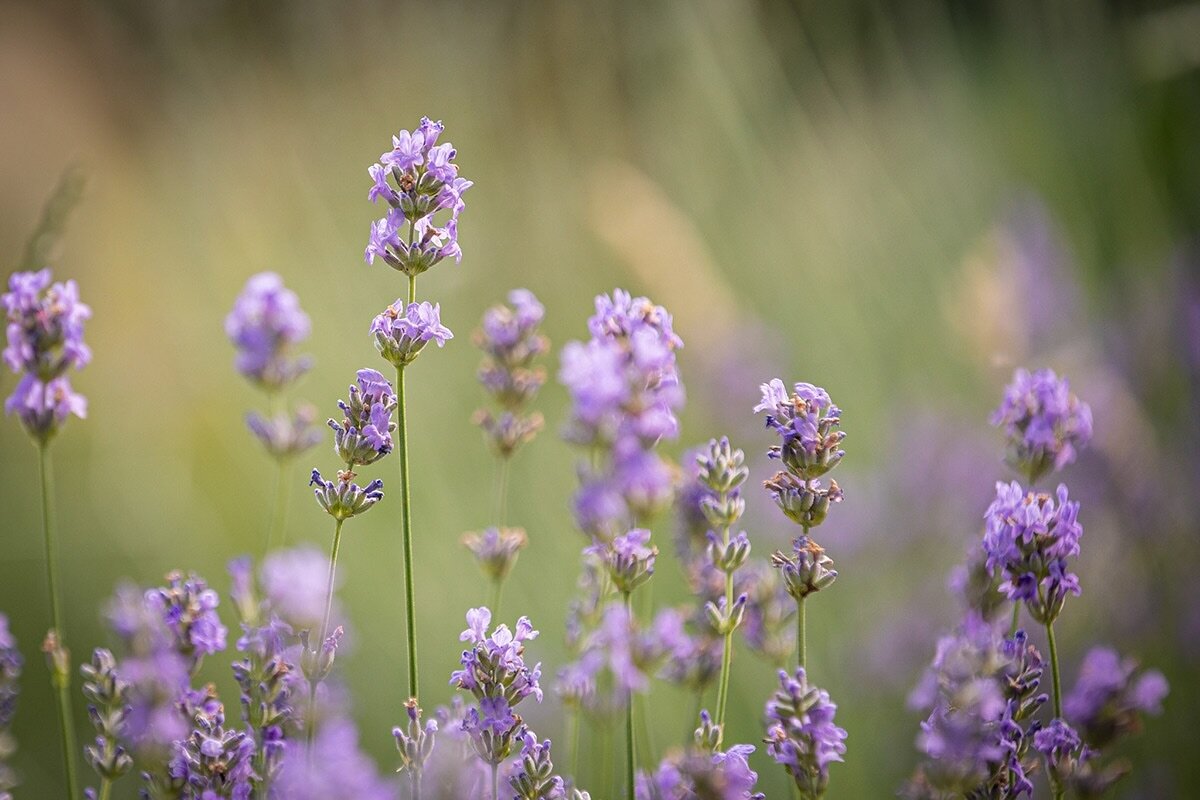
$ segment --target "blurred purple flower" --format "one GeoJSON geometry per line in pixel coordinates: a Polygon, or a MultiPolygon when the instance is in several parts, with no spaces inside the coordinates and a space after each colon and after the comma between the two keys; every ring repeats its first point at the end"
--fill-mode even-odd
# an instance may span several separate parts
{"type": "Polygon", "coordinates": [[[1033,483],[1048,471],[1061,469],[1075,460],[1078,451],[1088,444],[1092,436],[1092,416],[1090,407],[1071,393],[1066,378],[1060,379],[1051,369],[1042,369],[1032,373],[1024,369],[1018,369],[1006,390],[1001,404],[991,415],[992,424],[1001,428],[1008,440],[1007,463],[1033,483]]]}
{"type": "Polygon", "coordinates": [[[798,667],[793,677],[783,670],[779,671],[780,688],[766,705],[767,735],[767,753],[791,775],[802,796],[815,798],[823,795],[829,783],[829,764],[841,761],[845,750],[846,731],[833,723],[837,705],[831,702],[828,693],[809,684],[804,669],[798,667]]]}
{"type": "Polygon", "coordinates": [[[1084,658],[1074,687],[1063,701],[1064,715],[1081,731],[1090,746],[1103,749],[1122,736],[1140,729],[1141,714],[1161,714],[1161,704],[1170,689],[1165,678],[1157,669],[1138,672],[1137,660],[1123,657],[1110,647],[1098,646],[1088,651],[1084,658]]]}
{"type": "Polygon", "coordinates": [[[310,335],[310,320],[301,309],[297,295],[285,287],[280,276],[272,272],[264,272],[250,277],[225,322],[225,332],[238,350],[234,365],[245,377],[271,391],[277,390],[298,378],[312,366],[309,357],[292,357],[291,349],[310,335]]]}

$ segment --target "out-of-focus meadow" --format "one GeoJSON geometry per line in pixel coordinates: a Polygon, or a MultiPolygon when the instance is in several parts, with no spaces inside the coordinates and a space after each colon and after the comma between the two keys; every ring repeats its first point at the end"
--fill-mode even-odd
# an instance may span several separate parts
{"type": "MultiPolygon", "coordinates": [[[[0,11],[0,255],[10,272],[60,174],[76,163],[87,189],[50,261],[58,278],[75,277],[94,314],[86,331],[96,359],[73,381],[91,408],[53,443],[70,641],[77,662],[107,640],[100,611],[118,578],[148,584],[175,567],[195,569],[225,592],[229,557],[259,551],[271,508],[273,468],[241,420],[264,400],[235,373],[222,320],[249,274],[278,270],[312,316],[315,368],[295,392],[329,415],[358,368],[380,364],[366,330],[371,317],[403,291],[403,275],[361,261],[371,219],[366,167],[422,113],[445,121],[463,174],[476,181],[460,224],[464,261],[439,264],[419,282],[457,338],[423,357],[409,377],[421,652],[427,706],[448,700],[464,611],[488,593],[458,537],[489,522],[493,462],[469,418],[482,399],[469,335],[485,308],[519,285],[540,295],[554,347],[583,336],[593,294],[623,285],[674,311],[689,399],[673,455],[723,432],[753,455],[752,486],[768,476],[768,435],[751,413],[761,382],[774,376],[823,384],[843,409],[847,455],[838,476],[847,496],[820,531],[842,577],[809,605],[810,666],[849,733],[847,763],[833,767],[832,797],[889,797],[916,762],[917,718],[904,699],[956,612],[945,578],[978,535],[995,480],[1009,478],[989,415],[1015,365],[1055,367],[1094,409],[1096,441],[1062,476],[1083,504],[1082,598],[1070,601],[1057,627],[1068,686],[1088,646],[1107,641],[1163,670],[1173,687],[1164,710],[1125,751],[1138,768],[1117,796],[1185,797],[1200,780],[1193,744],[1200,707],[1200,542],[1200,48],[1200,5],[1151,3],[591,2],[585,4],[121,2],[5,5],[0,11]]],[[[47,624],[35,452],[14,420],[0,425],[0,601],[28,658],[16,730],[23,797],[49,797],[59,785],[53,707],[38,646],[47,624]]],[[[514,463],[509,514],[532,538],[505,590],[503,617],[528,613],[544,634],[530,648],[551,675],[564,660],[562,632],[583,542],[568,513],[576,453],[557,438],[567,398],[552,380],[539,398],[549,428],[514,463]]],[[[404,652],[397,514],[391,498],[348,528],[339,569],[354,642],[344,668],[365,746],[387,771],[395,767],[390,729],[401,717],[404,652]]],[[[728,740],[758,742],[773,669],[737,651],[728,740]]],[[[331,526],[304,486],[311,466],[333,467],[325,444],[293,466],[289,539],[327,547],[331,526]]],[[[656,751],[680,739],[691,701],[662,684],[649,702],[656,751]]],[[[757,555],[785,545],[793,529],[753,487],[746,524],[757,555]]],[[[662,552],[654,600],[682,600],[684,580],[668,546],[674,524],[667,514],[652,525],[662,552]]],[[[228,655],[207,661],[203,673],[236,706],[228,655]]],[[[784,778],[759,752],[753,760],[769,798],[786,796],[784,778]]],[[[563,734],[553,695],[529,717],[549,736],[563,734]]],[[[392,481],[394,462],[365,470],[392,481]]]]}

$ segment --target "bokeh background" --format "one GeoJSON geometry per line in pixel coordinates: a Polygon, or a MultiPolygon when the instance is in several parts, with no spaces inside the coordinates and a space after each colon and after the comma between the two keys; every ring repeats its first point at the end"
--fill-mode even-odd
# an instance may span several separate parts
{"type": "MultiPolygon", "coordinates": [[[[70,164],[87,178],[82,200],[49,257],[57,276],[76,278],[95,315],[87,330],[96,360],[74,383],[91,401],[89,420],[72,422],[53,446],[70,641],[77,661],[107,639],[100,612],[118,578],[149,584],[173,567],[196,569],[224,592],[227,559],[259,550],[271,503],[273,466],[244,429],[241,415],[264,400],[235,373],[221,322],[248,275],[278,270],[313,317],[315,368],[295,393],[329,414],[358,367],[378,365],[366,324],[402,291],[403,276],[361,261],[372,210],[365,167],[422,114],[445,120],[463,174],[475,181],[461,225],[464,262],[441,264],[419,282],[458,338],[414,367],[411,382],[421,656],[428,705],[447,700],[464,611],[487,594],[458,537],[489,522],[493,462],[468,417],[481,402],[469,333],[486,307],[519,285],[542,297],[554,345],[583,336],[593,294],[623,285],[674,311],[689,402],[672,454],[724,432],[753,455],[752,484],[767,476],[767,435],[750,413],[760,382],[774,376],[824,384],[844,411],[848,454],[838,476],[848,496],[821,531],[842,577],[810,606],[811,670],[837,701],[850,752],[835,769],[831,797],[889,797],[916,763],[917,718],[904,699],[956,612],[944,579],[975,538],[995,480],[1009,477],[987,417],[1016,365],[1056,367],[1095,411],[1096,442],[1063,476],[1084,504],[1083,599],[1070,603],[1059,627],[1067,684],[1089,645],[1106,641],[1164,671],[1173,686],[1163,715],[1124,751],[1138,769],[1115,793],[1123,797],[1184,797],[1195,791],[1194,722],[1200,712],[1200,583],[1196,580],[1200,488],[1200,4],[1148,2],[702,2],[476,3],[54,2],[0,5],[0,252],[7,271],[15,268],[49,195],[70,164]]],[[[37,646],[47,625],[34,451],[15,422],[0,424],[0,601],[29,659],[16,729],[23,797],[53,797],[60,785],[53,708],[37,646]]],[[[550,674],[563,662],[562,628],[583,542],[568,514],[575,454],[557,438],[566,398],[552,380],[540,399],[548,430],[516,460],[509,514],[532,538],[505,592],[505,617],[528,612],[544,633],[534,648],[550,674]]],[[[400,719],[404,654],[396,509],[390,501],[349,527],[340,567],[356,644],[344,668],[365,747],[387,771],[394,767],[390,727],[400,719]]],[[[736,653],[730,737],[756,742],[772,669],[743,650],[736,653]]],[[[334,463],[324,446],[295,464],[289,539],[326,547],[330,526],[304,487],[308,467],[334,463]]],[[[649,702],[657,753],[680,739],[690,702],[662,684],[649,702]]],[[[749,492],[748,528],[758,555],[784,545],[792,532],[762,493],[749,492]]],[[[663,551],[654,597],[664,603],[684,597],[666,514],[653,525],[663,551]]],[[[237,705],[227,657],[208,660],[204,673],[237,705]]],[[[769,797],[786,796],[784,779],[758,752],[754,761],[769,797]]],[[[561,736],[561,717],[551,700],[531,717],[545,734],[561,736]]],[[[396,464],[385,460],[370,472],[391,480],[396,464]]]]}

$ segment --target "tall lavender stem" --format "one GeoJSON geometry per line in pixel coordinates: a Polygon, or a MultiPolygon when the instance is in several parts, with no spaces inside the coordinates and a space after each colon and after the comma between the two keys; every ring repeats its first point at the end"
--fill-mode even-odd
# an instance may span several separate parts
{"type": "MultiPolygon", "coordinates": [[[[52,477],[46,443],[40,443],[38,449],[42,515],[46,563],[52,617],[53,631],[59,649],[64,655],[66,651],[62,645],[65,635],[62,620],[57,564],[58,546],[51,517],[52,477]]],[[[52,684],[56,690],[56,703],[60,721],[61,737],[65,774],[70,798],[77,798],[79,794],[74,762],[74,756],[77,749],[73,724],[73,711],[70,690],[70,671],[68,663],[65,669],[58,667],[56,659],[52,658],[52,684]]]]}
{"type": "Polygon", "coordinates": [[[802,668],[806,668],[806,609],[805,598],[801,598],[797,600],[797,628],[798,650],[798,665],[802,668]]]}
{"type": "MultiPolygon", "coordinates": [[[[636,769],[634,715],[634,694],[632,690],[628,692],[628,701],[626,711],[626,758],[627,764],[626,779],[627,799],[635,800],[635,781],[636,769]]],[[[625,606],[630,620],[634,620],[634,613],[632,603],[632,593],[627,591],[623,593],[625,606]]]]}
{"type": "MultiPolygon", "coordinates": [[[[415,620],[415,603],[410,482],[407,423],[405,368],[400,365],[397,369],[397,440],[401,482],[402,535],[404,554],[405,597],[406,611],[406,628],[408,652],[408,691],[411,698],[418,698],[418,675],[415,620]]],[[[409,276],[409,302],[415,302],[415,277],[409,276]]]]}
{"type": "MultiPolygon", "coordinates": [[[[718,726],[724,725],[729,683],[731,668],[733,627],[729,626],[724,635],[721,671],[718,686],[718,697],[717,704],[718,708],[717,721],[718,726]]],[[[725,609],[731,609],[733,604],[733,571],[725,571],[725,609]]],[[[725,524],[722,528],[722,539],[724,547],[728,549],[730,542],[730,526],[725,524]]]]}
{"type": "MultiPolygon", "coordinates": [[[[327,583],[326,601],[319,638],[316,641],[316,647],[322,647],[328,635],[331,616],[336,572],[336,564],[340,546],[341,531],[344,519],[335,517],[335,530],[331,550],[327,583]]],[[[318,681],[310,678],[309,695],[309,717],[307,735],[308,751],[311,757],[312,748],[315,731],[316,713],[316,693],[318,681]]]]}

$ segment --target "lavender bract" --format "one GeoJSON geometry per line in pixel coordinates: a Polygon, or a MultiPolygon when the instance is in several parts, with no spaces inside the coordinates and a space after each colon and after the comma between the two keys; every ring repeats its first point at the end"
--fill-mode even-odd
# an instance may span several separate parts
{"type": "Polygon", "coordinates": [[[309,485],[315,486],[314,494],[321,507],[336,520],[341,521],[365,512],[383,498],[383,482],[378,478],[361,487],[352,481],[356,473],[340,469],[337,474],[337,482],[325,480],[315,467],[312,472],[309,485]]]}
{"type": "Polygon", "coordinates": [[[1002,429],[1008,440],[1007,462],[1032,483],[1048,472],[1061,469],[1075,460],[1078,451],[1088,444],[1092,436],[1092,416],[1090,407],[1070,392],[1068,381],[1059,377],[1049,368],[1031,373],[1024,369],[1018,369],[1006,390],[1001,404],[991,415],[992,424],[1002,429]]]}
{"type": "Polygon", "coordinates": [[[226,334],[237,349],[235,366],[246,378],[270,392],[276,391],[293,382],[311,368],[311,357],[293,356],[292,350],[310,334],[310,320],[301,309],[297,295],[285,287],[280,276],[272,272],[264,272],[250,277],[225,322],[226,334]]]}

